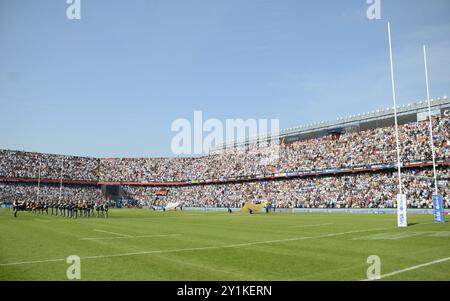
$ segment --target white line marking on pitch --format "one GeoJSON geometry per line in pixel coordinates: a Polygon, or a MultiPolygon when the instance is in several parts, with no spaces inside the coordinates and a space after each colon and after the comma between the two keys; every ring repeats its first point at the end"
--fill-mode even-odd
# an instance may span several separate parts
{"type": "Polygon", "coordinates": [[[103,230],[95,229],[94,230],[94,231],[99,232],[110,234],[111,234],[123,237],[132,237],[132,236],[124,234],[113,232],[103,230]]]}
{"type": "MultiPolygon", "coordinates": [[[[188,251],[197,251],[218,249],[231,248],[242,247],[262,244],[279,243],[294,241],[331,237],[344,235],[349,234],[365,232],[385,230],[390,229],[397,229],[392,227],[386,227],[384,228],[377,228],[371,229],[350,231],[344,232],[327,234],[316,236],[299,237],[295,238],[274,240],[262,241],[218,246],[200,247],[191,248],[175,249],[159,250],[145,251],[129,253],[124,253],[105,255],[101,255],[81,257],[81,260],[106,258],[119,257],[141,255],[168,253],[188,251]]],[[[27,264],[31,264],[53,262],[66,261],[65,257],[64,259],[52,259],[32,261],[27,261],[11,263],[4,263],[0,264],[0,266],[9,266],[27,264]]]]}
{"type": "Polygon", "coordinates": [[[123,239],[142,238],[162,237],[175,236],[182,235],[180,234],[164,234],[160,235],[149,235],[131,236],[112,237],[94,237],[80,238],[80,240],[104,240],[123,239]]]}
{"type": "Polygon", "coordinates": [[[448,258],[444,258],[436,260],[422,264],[414,266],[400,270],[385,274],[375,279],[364,279],[361,281],[372,281],[377,280],[388,277],[392,276],[406,272],[424,267],[432,265],[439,263],[445,262],[450,260],[450,257],[446,257],[448,258]]]}

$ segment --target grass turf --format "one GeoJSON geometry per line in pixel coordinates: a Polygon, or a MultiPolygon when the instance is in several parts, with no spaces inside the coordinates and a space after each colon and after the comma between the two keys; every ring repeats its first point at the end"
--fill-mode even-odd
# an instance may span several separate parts
{"type": "MultiPolygon", "coordinates": [[[[450,223],[434,224],[432,215],[409,215],[410,228],[396,228],[396,216],[391,214],[382,215],[366,214],[321,214],[263,213],[251,215],[238,213],[181,211],[173,212],[155,212],[143,209],[128,209],[110,210],[110,218],[81,218],[74,220],[57,216],[35,215],[28,212],[20,212],[17,218],[13,218],[11,209],[0,209],[0,280],[66,280],[67,256],[78,255],[81,259],[81,280],[360,280],[366,278],[366,271],[369,265],[366,261],[369,255],[378,255],[381,259],[381,274],[386,274],[441,259],[450,257],[450,223]]],[[[382,280],[450,280],[450,259],[440,263],[425,266],[387,277],[382,280]]]]}

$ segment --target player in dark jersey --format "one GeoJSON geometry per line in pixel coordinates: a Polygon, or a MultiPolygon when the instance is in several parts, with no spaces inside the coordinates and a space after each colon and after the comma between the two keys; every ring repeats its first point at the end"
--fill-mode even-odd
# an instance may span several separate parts
{"type": "Polygon", "coordinates": [[[108,218],[108,211],[109,209],[108,202],[105,202],[102,207],[102,209],[104,212],[104,217],[107,218],[108,218]]]}
{"type": "Polygon", "coordinates": [[[14,200],[13,203],[13,210],[14,216],[16,219],[17,215],[18,210],[19,212],[20,205],[18,201],[16,200],[14,200]]]}
{"type": "Polygon", "coordinates": [[[87,217],[88,213],[88,206],[86,201],[82,201],[84,202],[81,202],[81,207],[83,214],[84,217],[87,217]]]}
{"type": "Polygon", "coordinates": [[[92,202],[88,202],[87,208],[88,212],[87,210],[88,214],[88,217],[91,217],[91,213],[93,216],[94,211],[93,208],[93,204],[92,202]]]}
{"type": "Polygon", "coordinates": [[[99,217],[99,214],[101,205],[97,202],[96,201],[94,208],[95,206],[95,209],[97,213],[97,217],[99,217]]]}
{"type": "Polygon", "coordinates": [[[65,217],[66,215],[67,208],[67,204],[64,202],[62,202],[61,205],[62,212],[62,216],[65,217]]]}
{"type": "Polygon", "coordinates": [[[57,215],[57,202],[53,201],[52,200],[51,206],[52,204],[52,215],[57,215]]]}
{"type": "Polygon", "coordinates": [[[72,218],[76,218],[74,219],[78,218],[78,204],[75,200],[75,202],[72,202],[71,206],[72,208],[72,218]]]}
{"type": "Polygon", "coordinates": [[[49,213],[49,209],[48,211],[49,206],[49,202],[45,201],[43,203],[43,212],[45,212],[47,216],[49,213]]]}

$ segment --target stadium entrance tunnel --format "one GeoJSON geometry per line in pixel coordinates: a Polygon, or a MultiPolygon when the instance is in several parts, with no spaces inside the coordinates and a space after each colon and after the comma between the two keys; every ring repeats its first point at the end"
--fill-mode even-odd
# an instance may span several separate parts
{"type": "Polygon", "coordinates": [[[105,185],[101,185],[101,190],[105,198],[110,200],[126,198],[129,196],[127,194],[121,185],[107,185],[103,184],[105,185]]]}

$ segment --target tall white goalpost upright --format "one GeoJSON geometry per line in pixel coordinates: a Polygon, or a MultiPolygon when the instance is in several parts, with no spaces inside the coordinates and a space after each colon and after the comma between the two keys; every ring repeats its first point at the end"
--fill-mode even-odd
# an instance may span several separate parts
{"type": "Polygon", "coordinates": [[[392,50],[391,31],[390,22],[388,22],[388,31],[389,49],[390,63],[391,79],[392,91],[394,110],[394,117],[395,127],[396,141],[397,161],[398,183],[399,191],[397,195],[397,223],[398,227],[407,227],[407,204],[406,195],[402,191],[401,169],[400,150],[398,127],[397,111],[396,96],[395,84],[393,62],[392,50]]]}
{"type": "Polygon", "coordinates": [[[39,164],[38,177],[37,194],[36,198],[36,202],[39,202],[40,198],[40,190],[41,174],[41,161],[38,157],[39,164]]]}
{"type": "Polygon", "coordinates": [[[436,223],[444,223],[445,219],[443,208],[443,201],[442,196],[439,195],[437,177],[436,166],[435,151],[433,135],[432,123],[431,106],[429,88],[428,70],[426,46],[424,44],[423,47],[424,67],[425,75],[426,91],[427,95],[429,127],[429,133],[431,152],[432,156],[433,172],[435,193],[432,196],[433,205],[434,209],[434,219],[436,223]]]}
{"type": "Polygon", "coordinates": [[[428,74],[427,57],[426,47],[424,44],[423,46],[424,63],[425,73],[426,92],[427,94],[428,111],[429,119],[429,133],[431,152],[432,156],[433,172],[435,188],[435,195],[438,195],[437,174],[436,173],[436,163],[435,154],[434,143],[432,125],[431,106],[429,88],[428,74]]]}
{"type": "Polygon", "coordinates": [[[62,189],[63,173],[63,168],[64,160],[64,156],[62,156],[61,161],[60,179],[59,196],[59,202],[63,201],[62,200],[62,189]]]}

